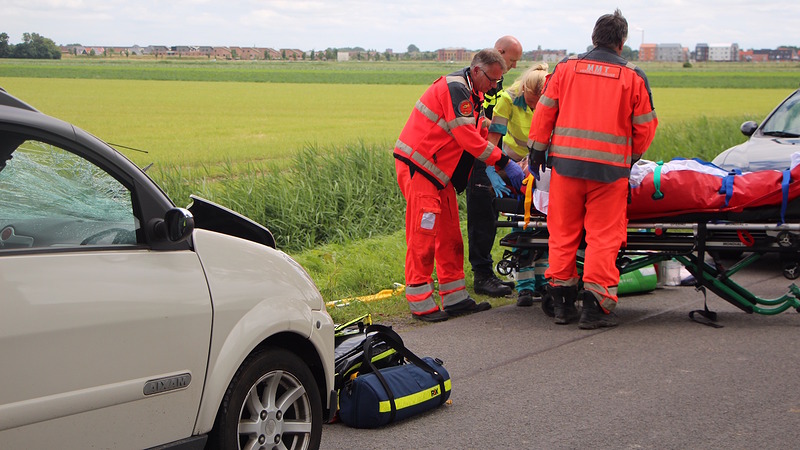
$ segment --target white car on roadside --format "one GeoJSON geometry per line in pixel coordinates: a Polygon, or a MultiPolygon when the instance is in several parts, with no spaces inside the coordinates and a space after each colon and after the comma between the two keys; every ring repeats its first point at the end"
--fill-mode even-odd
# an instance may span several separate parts
{"type": "Polygon", "coordinates": [[[722,152],[713,159],[712,163],[726,170],[740,170],[744,172],[763,170],[785,170],[791,166],[792,154],[800,151],[800,89],[793,92],[770,113],[760,125],[753,121],[744,122],[740,128],[741,132],[750,139],[722,152]]]}
{"type": "Polygon", "coordinates": [[[242,216],[206,200],[195,198],[188,209],[178,208],[143,171],[103,141],[74,126],[44,114],[0,89],[0,449],[287,448],[318,448],[323,424],[335,410],[334,371],[334,325],[318,289],[303,268],[276,247],[270,231],[242,216]]]}

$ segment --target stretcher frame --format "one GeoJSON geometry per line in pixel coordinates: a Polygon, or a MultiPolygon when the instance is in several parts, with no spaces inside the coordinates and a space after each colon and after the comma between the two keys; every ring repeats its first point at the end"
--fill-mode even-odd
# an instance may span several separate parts
{"type": "MultiPolygon", "coordinates": [[[[800,223],[751,222],[721,221],[708,214],[695,214],[670,219],[629,221],[626,246],[620,250],[616,262],[621,275],[655,264],[672,259],[676,260],[693,275],[696,288],[704,293],[707,289],[747,313],[777,315],[792,307],[800,313],[800,289],[793,282],[785,294],[777,298],[764,298],[752,293],[732,279],[733,275],[756,262],[768,253],[779,253],[783,266],[783,275],[788,279],[796,279],[800,274],[798,259],[800,252],[800,223]],[[722,255],[741,254],[729,268],[722,261],[722,255]]],[[[496,226],[524,229],[523,231],[514,231],[501,238],[500,246],[532,250],[534,260],[547,250],[548,238],[546,215],[534,215],[526,225],[523,215],[517,213],[501,212],[501,218],[496,222],[496,226]]],[[[507,251],[497,266],[498,272],[505,273],[520,266],[515,252],[507,251]]],[[[700,313],[713,322],[717,316],[706,307],[705,313],[700,313]]],[[[577,257],[579,267],[583,265],[582,251],[577,257]]]]}

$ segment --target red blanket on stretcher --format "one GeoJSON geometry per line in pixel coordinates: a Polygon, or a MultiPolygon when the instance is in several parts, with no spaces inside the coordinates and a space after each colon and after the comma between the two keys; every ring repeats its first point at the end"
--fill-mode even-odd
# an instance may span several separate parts
{"type": "MultiPolygon", "coordinates": [[[[663,164],[650,161],[639,161],[632,170],[631,179],[631,201],[628,206],[628,220],[648,219],[694,213],[740,212],[746,209],[764,206],[781,206],[800,195],[800,165],[785,171],[769,170],[744,173],[729,173],[710,164],[697,160],[674,160],[663,164]]],[[[776,221],[782,220],[776,216],[776,221]]]]}

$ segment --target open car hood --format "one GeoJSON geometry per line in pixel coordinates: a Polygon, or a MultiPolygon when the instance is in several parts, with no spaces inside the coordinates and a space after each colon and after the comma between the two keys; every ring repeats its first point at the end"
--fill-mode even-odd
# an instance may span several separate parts
{"type": "Polygon", "coordinates": [[[231,210],[201,197],[191,195],[192,203],[188,209],[194,217],[195,227],[228,235],[252,241],[269,247],[276,248],[276,244],[273,235],[268,229],[248,218],[231,210]]]}

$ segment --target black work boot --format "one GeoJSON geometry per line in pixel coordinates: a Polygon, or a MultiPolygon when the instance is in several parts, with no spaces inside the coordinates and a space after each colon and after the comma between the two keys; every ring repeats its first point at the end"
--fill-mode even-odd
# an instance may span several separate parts
{"type": "Polygon", "coordinates": [[[412,314],[415,319],[427,322],[440,322],[448,320],[450,316],[446,312],[442,310],[437,310],[431,313],[426,314],[422,315],[412,314]]]}
{"type": "Polygon", "coordinates": [[[487,295],[491,297],[503,297],[512,293],[512,289],[500,281],[494,274],[486,275],[477,275],[476,273],[474,280],[474,289],[475,293],[487,295]]]}
{"type": "Polygon", "coordinates": [[[527,289],[518,291],[518,297],[516,305],[520,307],[528,307],[532,306],[534,301],[533,298],[534,292],[530,290],[527,289]]]}
{"type": "Polygon", "coordinates": [[[602,308],[593,293],[589,291],[582,291],[581,294],[583,305],[579,323],[579,328],[588,330],[609,327],[614,327],[618,325],[618,319],[615,313],[611,312],[606,313],[602,308]]]}
{"type": "Polygon", "coordinates": [[[455,317],[462,316],[484,311],[491,309],[491,304],[487,302],[476,303],[470,296],[466,299],[461,301],[454,305],[448,306],[444,308],[444,312],[448,314],[451,317],[455,317]]]}
{"type": "Polygon", "coordinates": [[[577,297],[577,286],[551,286],[550,291],[553,299],[554,323],[562,325],[571,323],[578,319],[579,315],[575,305],[575,301],[577,297]]]}

